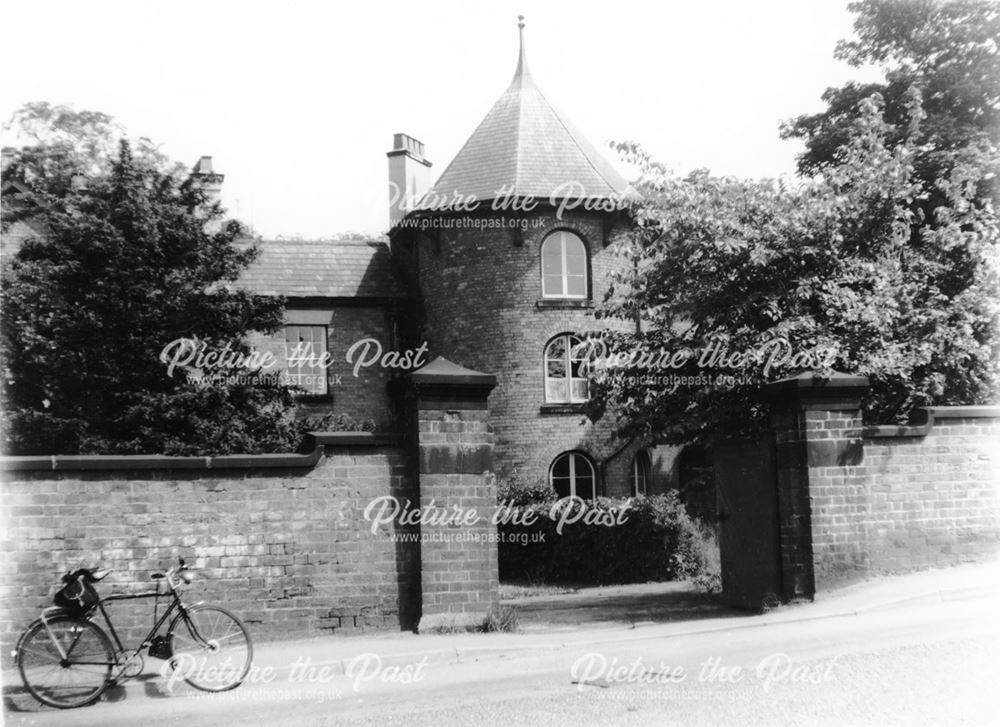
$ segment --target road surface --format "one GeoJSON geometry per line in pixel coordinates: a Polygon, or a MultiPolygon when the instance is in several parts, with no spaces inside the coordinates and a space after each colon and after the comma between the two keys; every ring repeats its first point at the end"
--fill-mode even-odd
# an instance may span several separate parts
{"type": "MultiPolygon", "coordinates": [[[[445,727],[449,725],[687,725],[994,724],[998,705],[1000,638],[995,598],[980,594],[943,601],[902,604],[853,615],[813,618],[785,622],[747,625],[695,633],[664,634],[662,629],[641,626],[595,632],[586,638],[531,633],[521,646],[477,652],[475,647],[431,659],[414,655],[381,660],[376,652],[350,662],[289,657],[283,665],[256,671],[248,683],[224,695],[203,695],[157,674],[155,668],[127,689],[115,690],[93,707],[64,711],[41,709],[25,697],[7,698],[6,724],[13,726],[166,725],[398,725],[445,727]]],[[[435,636],[421,637],[418,642],[433,650],[435,636]]],[[[489,645],[489,636],[469,635],[470,639],[489,645]]]]}

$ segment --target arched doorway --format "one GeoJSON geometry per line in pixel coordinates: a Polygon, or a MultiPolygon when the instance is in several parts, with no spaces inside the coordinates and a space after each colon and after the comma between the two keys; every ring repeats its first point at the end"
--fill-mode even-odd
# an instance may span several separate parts
{"type": "Polygon", "coordinates": [[[706,523],[714,523],[717,518],[717,507],[713,468],[711,455],[707,449],[698,445],[687,445],[678,458],[678,493],[689,514],[706,523]]]}

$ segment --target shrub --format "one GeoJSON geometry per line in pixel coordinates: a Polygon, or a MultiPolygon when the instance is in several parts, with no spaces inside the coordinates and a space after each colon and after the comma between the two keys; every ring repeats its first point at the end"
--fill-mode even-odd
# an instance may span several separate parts
{"type": "Polygon", "coordinates": [[[379,428],[373,419],[357,420],[349,414],[341,412],[322,415],[316,415],[304,417],[296,422],[296,427],[300,437],[311,431],[342,432],[376,432],[379,428]]]}
{"type": "Polygon", "coordinates": [[[516,632],[519,628],[519,621],[516,609],[510,606],[502,605],[495,605],[487,614],[480,628],[481,631],[486,633],[497,632],[516,632]]]}
{"type": "Polygon", "coordinates": [[[520,507],[541,504],[550,504],[556,500],[556,492],[545,483],[534,481],[525,481],[515,474],[503,480],[498,480],[491,474],[495,482],[498,502],[502,504],[508,503],[520,507]]]}
{"type": "Polygon", "coordinates": [[[600,498],[574,507],[584,507],[600,520],[621,523],[609,526],[579,522],[566,524],[558,533],[559,520],[549,516],[558,501],[551,489],[516,481],[498,483],[498,498],[501,504],[515,506],[512,510],[520,514],[531,513],[535,520],[529,524],[504,520],[500,521],[499,566],[501,580],[512,581],[596,585],[694,578],[709,573],[718,556],[713,537],[705,527],[690,517],[675,493],[625,499],[600,498]]]}
{"type": "Polygon", "coordinates": [[[710,594],[720,593],[722,589],[721,570],[721,560],[717,536],[713,529],[704,524],[699,524],[700,535],[696,542],[696,546],[699,552],[699,557],[702,563],[697,574],[691,578],[693,585],[700,590],[710,594]]]}

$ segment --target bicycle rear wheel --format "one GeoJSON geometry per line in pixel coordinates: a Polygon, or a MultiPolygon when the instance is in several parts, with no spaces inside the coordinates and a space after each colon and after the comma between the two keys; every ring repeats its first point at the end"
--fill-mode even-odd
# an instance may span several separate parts
{"type": "Polygon", "coordinates": [[[248,632],[240,620],[230,612],[218,606],[198,605],[186,609],[173,619],[168,632],[172,648],[171,666],[190,685],[203,691],[220,692],[235,688],[243,681],[249,671],[252,662],[253,648],[248,632]]]}
{"type": "Polygon", "coordinates": [[[21,640],[17,652],[17,662],[23,683],[32,696],[40,702],[56,708],[71,708],[85,705],[97,700],[109,683],[114,663],[113,651],[107,635],[95,623],[66,615],[57,615],[48,619],[48,627],[40,620],[31,625],[21,640]],[[62,647],[62,656],[56,642],[62,647]]]}

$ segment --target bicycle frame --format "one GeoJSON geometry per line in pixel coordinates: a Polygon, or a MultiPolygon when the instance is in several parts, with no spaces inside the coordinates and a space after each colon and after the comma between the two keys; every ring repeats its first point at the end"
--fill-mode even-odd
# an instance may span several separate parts
{"type": "MultiPolygon", "coordinates": [[[[136,600],[150,598],[158,598],[164,595],[160,590],[135,593],[112,594],[99,600],[97,605],[117,649],[116,658],[117,664],[117,652],[125,652],[126,649],[105,607],[106,602],[136,600]]],[[[133,649],[133,653],[137,653],[150,645],[155,635],[168,620],[175,610],[179,608],[183,611],[184,607],[175,591],[171,591],[172,600],[165,609],[162,615],[155,619],[154,625],[142,640],[139,646],[133,649]]]]}
{"type": "MultiPolygon", "coordinates": [[[[58,708],[80,707],[97,701],[107,689],[146,672],[142,651],[146,649],[151,657],[165,661],[159,675],[165,678],[167,669],[172,670],[167,692],[178,679],[203,692],[224,692],[241,685],[252,667],[253,649],[249,633],[238,617],[220,606],[186,602],[184,587],[193,581],[182,557],[178,566],[153,575],[153,583],[131,592],[114,593],[105,597],[84,592],[87,598],[58,595],[56,607],[45,608],[21,635],[13,655],[24,686],[36,700],[45,705],[58,708]],[[110,603],[156,598],[151,627],[139,643],[130,640],[132,630],[118,632],[110,603]],[[92,606],[82,613],[76,604],[92,606]],[[136,646],[123,644],[123,635],[136,646]],[[162,610],[158,599],[165,598],[162,610]],[[166,579],[167,589],[160,581],[166,579]]],[[[84,579],[83,586],[102,580],[109,571],[83,568],[63,579],[68,584],[73,578],[84,579]]]]}
{"type": "MultiPolygon", "coordinates": [[[[124,593],[114,594],[98,599],[97,607],[111,636],[115,650],[113,666],[124,667],[132,657],[151,645],[158,631],[169,621],[175,610],[179,610],[181,614],[185,615],[185,620],[193,636],[200,641],[205,641],[197,631],[197,627],[186,618],[187,608],[180,598],[172,570],[165,575],[169,588],[169,592],[162,592],[158,584],[157,589],[134,593],[124,593]],[[138,646],[134,648],[124,661],[119,656],[128,652],[119,635],[104,604],[110,602],[164,597],[170,595],[171,601],[160,616],[154,619],[154,624],[138,646]]],[[[68,660],[68,655],[49,627],[49,619],[58,614],[65,613],[65,610],[58,607],[48,607],[42,611],[40,618],[45,627],[50,639],[63,660],[68,660]]],[[[93,621],[96,616],[93,612],[82,618],[93,621]]],[[[75,642],[67,647],[72,651],[75,642]]]]}

